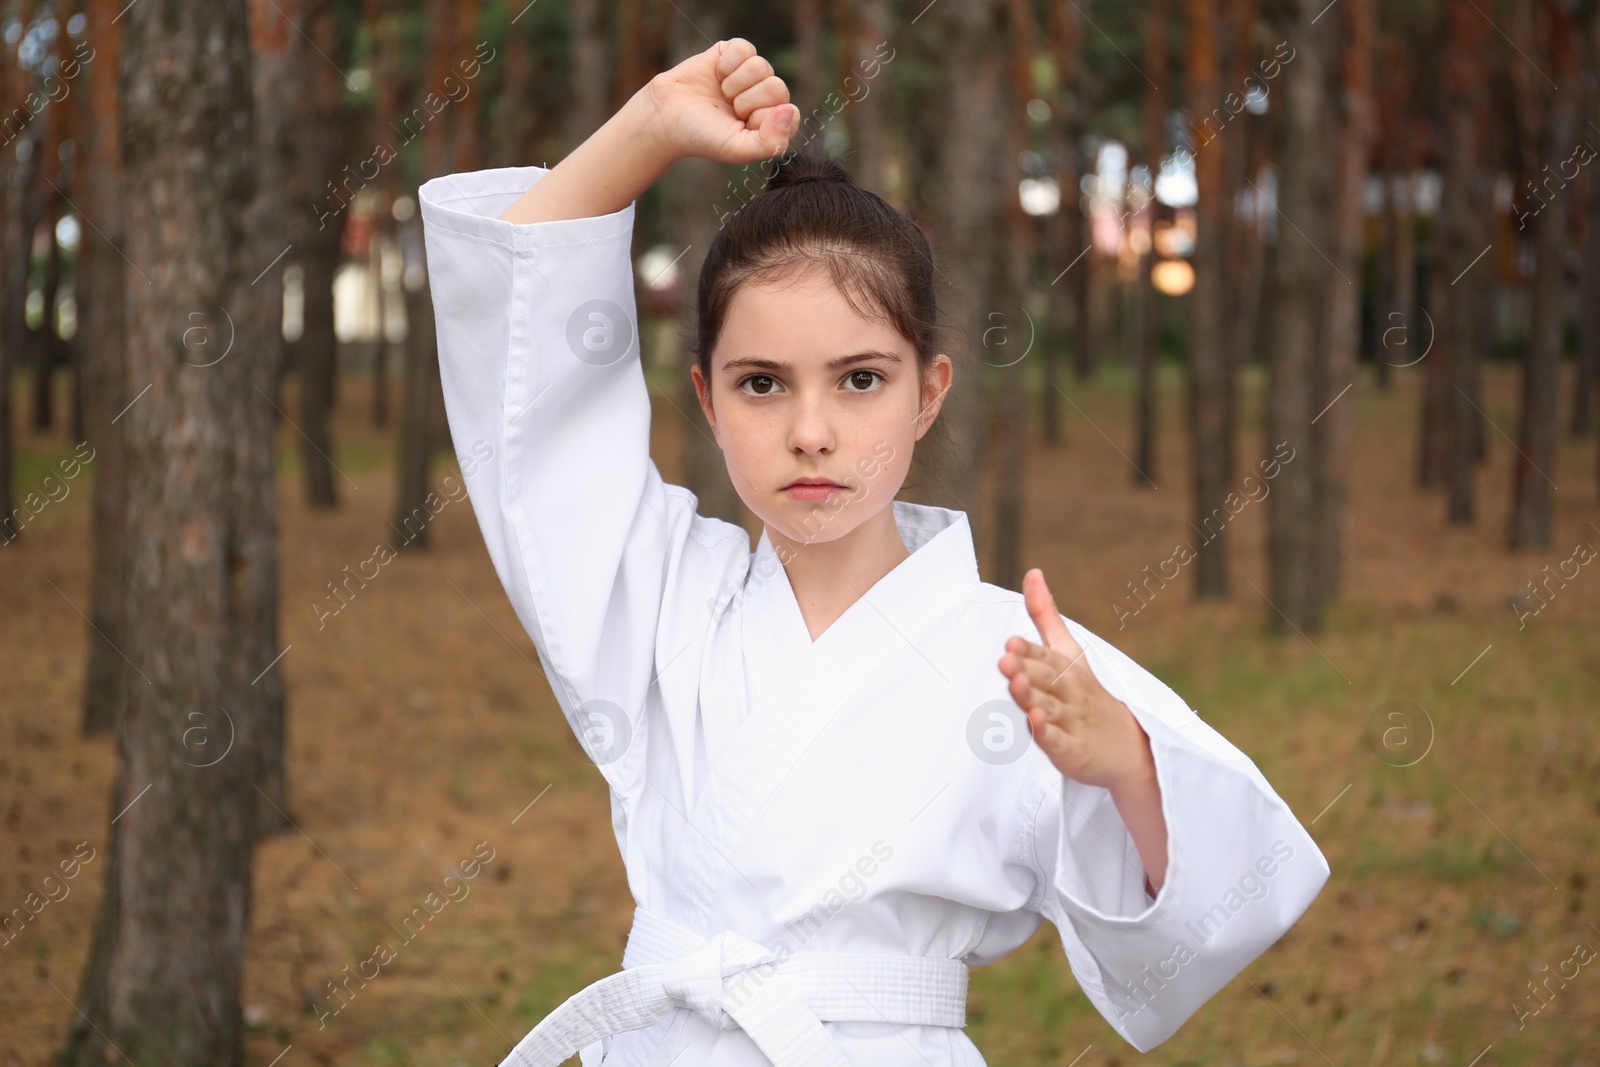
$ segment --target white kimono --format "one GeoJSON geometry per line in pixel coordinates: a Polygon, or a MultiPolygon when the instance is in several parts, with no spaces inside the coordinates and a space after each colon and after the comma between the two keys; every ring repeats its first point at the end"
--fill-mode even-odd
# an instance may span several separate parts
{"type": "Polygon", "coordinates": [[[1049,919],[1058,929],[1072,973],[1097,1010],[1140,1052],[1156,1046],[1290,927],[1322,888],[1330,870],[1317,845],[1250,759],[1201,719],[1172,690],[1104,640],[1066,618],[1101,684],[1129,707],[1150,740],[1168,834],[1168,873],[1152,901],[1140,855],[1107,790],[1064,778],[1033,741],[996,665],[1008,636],[1039,637],[1020,594],[980,581],[965,513],[895,501],[894,516],[910,554],[812,642],[784,570],[765,533],[753,552],[742,527],[697,514],[694,494],[664,482],[648,453],[650,409],[638,351],[630,247],[634,208],[582,219],[514,225],[497,217],[546,170],[523,166],[430,179],[420,190],[445,404],[458,457],[492,563],[539,655],[561,709],[610,786],[612,824],[637,910],[621,971],[577,993],[519,1042],[504,1064],[553,1064],[581,1049],[584,1064],[629,1065],[983,1065],[963,1028],[967,969],[1008,955],[1049,919]]]}

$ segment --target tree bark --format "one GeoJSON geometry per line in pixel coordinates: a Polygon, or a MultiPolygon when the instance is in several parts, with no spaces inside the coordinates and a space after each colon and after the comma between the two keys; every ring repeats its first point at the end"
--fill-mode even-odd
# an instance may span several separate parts
{"type": "MultiPolygon", "coordinates": [[[[7,545],[26,529],[15,513],[12,480],[13,450],[11,428],[11,379],[17,355],[22,351],[23,307],[26,284],[26,267],[21,214],[22,189],[32,164],[30,150],[36,132],[25,126],[15,134],[7,127],[0,126],[7,140],[0,144],[0,235],[0,539],[7,545]]],[[[0,85],[9,100],[23,100],[29,89],[27,75],[17,57],[16,44],[5,45],[8,62],[0,67],[0,85]]],[[[23,26],[31,19],[32,4],[26,0],[15,13],[23,26]]]]}
{"type": "MultiPolygon", "coordinates": [[[[415,280],[416,288],[406,287],[406,366],[400,416],[395,517],[389,525],[398,538],[397,551],[425,549],[429,543],[428,475],[433,423],[432,412],[441,395],[432,301],[426,282],[426,257],[419,211],[402,223],[401,234],[406,276],[415,280]]],[[[441,86],[457,51],[457,18],[449,0],[431,0],[428,10],[430,33],[426,85],[441,86]]],[[[444,124],[434,120],[421,130],[424,178],[445,174],[453,158],[444,124]]],[[[603,74],[600,78],[602,100],[605,82],[603,74]]]]}
{"type": "Polygon", "coordinates": [[[869,81],[863,77],[863,72],[874,60],[876,48],[891,37],[891,20],[888,0],[860,0],[851,23],[851,39],[847,54],[850,59],[849,68],[841,79],[840,91],[854,101],[841,113],[847,118],[853,164],[851,168],[857,183],[882,195],[886,195],[888,144],[886,117],[889,99],[889,79],[885,76],[869,81]],[[862,94],[857,101],[852,94],[857,92],[862,94]]]}
{"type": "Polygon", "coordinates": [[[1314,176],[1323,143],[1323,60],[1312,22],[1316,0],[1297,0],[1286,6],[1282,37],[1295,43],[1294,61],[1285,64],[1273,106],[1278,174],[1277,194],[1280,216],[1296,223],[1278,225],[1269,289],[1267,434],[1270,447],[1282,462],[1268,500],[1270,593],[1269,626],[1279,632],[1314,630],[1320,624],[1321,610],[1315,578],[1315,504],[1311,454],[1314,407],[1315,297],[1322,276],[1320,254],[1307,227],[1317,215],[1314,176]]]}
{"type": "MultiPolygon", "coordinates": [[[[1561,163],[1572,155],[1576,121],[1576,93],[1535,89],[1526,77],[1519,74],[1525,115],[1535,110],[1543,116],[1542,136],[1530,139],[1530,147],[1537,146],[1525,163],[1531,186],[1544,203],[1534,219],[1535,269],[1531,314],[1532,325],[1526,357],[1518,451],[1514,459],[1513,504],[1508,537],[1512,549],[1544,548],[1550,545],[1552,526],[1554,461],[1565,316],[1565,260],[1569,203],[1574,191],[1560,173],[1561,163]],[[1534,99],[1544,99],[1543,106],[1526,106],[1534,99]]],[[[1570,17],[1556,0],[1547,0],[1538,7],[1545,23],[1547,46],[1538,51],[1549,59],[1556,85],[1576,83],[1577,61],[1570,17]]]]}
{"type": "Polygon", "coordinates": [[[953,327],[944,347],[955,363],[952,384],[935,425],[923,438],[914,454],[911,481],[920,501],[965,511],[978,527],[986,526],[976,506],[985,449],[983,365],[976,354],[988,323],[984,297],[991,291],[997,200],[990,164],[1000,147],[994,121],[1002,95],[1001,50],[995,0],[974,0],[958,5],[941,5],[928,13],[939,17],[946,67],[951,83],[963,86],[963,92],[948,94],[942,113],[943,136],[934,181],[932,240],[937,282],[948,283],[940,297],[942,314],[953,327]]]}
{"type": "MultiPolygon", "coordinates": [[[[0,400],[4,400],[4,412],[0,416],[0,430],[4,430],[0,452],[6,469],[2,483],[5,527],[7,541],[22,535],[27,528],[15,515],[11,483],[12,453],[11,408],[12,369],[25,364],[31,348],[25,310],[37,202],[44,123],[30,116],[16,132],[9,121],[4,128],[8,139],[3,146],[5,189],[5,215],[0,220],[0,351],[0,370],[5,370],[5,381],[0,383],[0,400]]],[[[15,44],[7,44],[8,62],[0,68],[9,100],[22,101],[33,88],[29,72],[22,67],[15,44]]],[[[34,19],[34,0],[24,0],[14,11],[21,26],[29,26],[34,19]]]]}
{"type": "Polygon", "coordinates": [[[273,411],[261,398],[276,368],[259,330],[266,317],[250,280],[259,268],[251,205],[256,175],[247,16],[243,0],[196,5],[170,0],[144,0],[123,12],[120,85],[125,254],[136,269],[126,275],[126,356],[129,382],[150,387],[120,415],[128,455],[126,503],[137,506],[142,530],[122,576],[141,625],[127,628],[122,649],[145,683],[129,687],[113,806],[104,909],[60,1063],[101,1065],[114,1058],[176,1066],[243,1063],[240,993],[255,826],[258,727],[269,698],[258,684],[276,652],[276,516],[271,489],[273,411]],[[195,324],[208,332],[203,366],[192,344],[195,324]]]}
{"type": "MultiPolygon", "coordinates": [[[[1157,428],[1156,380],[1159,310],[1157,293],[1153,284],[1153,268],[1157,258],[1153,237],[1159,202],[1154,199],[1154,188],[1166,150],[1165,120],[1168,104],[1165,86],[1169,79],[1166,33],[1169,17],[1167,0],[1151,0],[1143,19],[1144,71],[1156,84],[1146,86],[1143,93],[1142,128],[1144,143],[1142,157],[1151,177],[1151,198],[1146,209],[1151,240],[1140,260],[1136,284],[1138,315],[1135,336],[1135,431],[1133,483],[1140,488],[1154,488],[1157,469],[1157,428]]],[[[1062,189],[1062,206],[1065,211],[1072,190],[1062,189]]],[[[1078,197],[1071,195],[1071,202],[1076,209],[1078,197]]]]}
{"type": "MultiPolygon", "coordinates": [[[[1196,209],[1197,236],[1193,259],[1195,273],[1189,334],[1188,408],[1192,451],[1193,526],[1202,536],[1196,559],[1196,595],[1202,599],[1225,597],[1228,585],[1225,550],[1227,509],[1224,503],[1231,475],[1235,397],[1233,369],[1225,339],[1225,234],[1228,205],[1221,132],[1208,134],[1203,123],[1196,130],[1195,163],[1198,194],[1196,209]]],[[[1223,104],[1218,55],[1218,8],[1216,0],[1184,0],[1188,38],[1188,89],[1194,113],[1206,117],[1223,104]]]]}
{"type": "Polygon", "coordinates": [[[1437,336],[1433,356],[1441,371],[1436,377],[1448,386],[1437,450],[1442,456],[1448,495],[1448,517],[1451,524],[1466,525],[1473,521],[1477,413],[1473,399],[1478,349],[1477,313],[1478,279],[1464,277],[1471,269],[1490,269],[1473,261],[1489,242],[1481,222],[1492,206],[1480,176],[1488,164],[1481,137],[1483,85],[1487,80],[1482,50],[1485,41],[1483,20],[1474,12],[1454,6],[1446,10],[1446,47],[1442,50],[1445,94],[1445,156],[1432,289],[1442,299],[1433,307],[1437,336]]]}
{"type": "Polygon", "coordinates": [[[340,161],[349,156],[350,139],[343,113],[345,50],[341,45],[333,6],[306,0],[280,0],[283,16],[294,24],[287,36],[286,70],[273,105],[282,117],[289,195],[282,201],[289,217],[293,259],[302,266],[302,331],[288,355],[298,378],[297,440],[300,446],[306,504],[314,509],[334,508],[338,502],[332,431],[338,346],[334,326],[333,284],[344,228],[350,216],[350,201],[367,183],[340,161]]]}
{"type": "Polygon", "coordinates": [[[604,28],[606,6],[599,0],[569,0],[568,8],[571,24],[573,55],[572,76],[573,98],[565,132],[568,151],[575,149],[608,118],[611,59],[604,28]]]}
{"type": "MultiPolygon", "coordinates": [[[[30,332],[30,356],[34,371],[31,428],[37,434],[48,432],[54,425],[53,381],[59,348],[55,319],[56,308],[60,294],[61,268],[60,247],[56,237],[56,224],[61,216],[61,197],[52,189],[42,197],[44,210],[35,232],[35,244],[42,238],[46,248],[41,283],[43,314],[39,327],[30,332]]],[[[47,158],[55,151],[54,136],[47,138],[44,146],[47,158]]],[[[58,167],[51,178],[59,187],[63,177],[58,167]]],[[[45,120],[47,129],[55,127],[52,116],[45,120]]]]}
{"type": "Polygon", "coordinates": [[[1380,254],[1378,291],[1374,295],[1373,335],[1370,345],[1374,358],[1375,384],[1383,391],[1390,387],[1395,369],[1415,364],[1433,338],[1418,314],[1416,217],[1413,191],[1416,160],[1415,83],[1405,51],[1407,43],[1400,30],[1380,35],[1377,102],[1383,173],[1383,247],[1380,254]]]}
{"type": "MultiPolygon", "coordinates": [[[[1037,47],[1036,30],[1029,0],[1005,0],[1008,89],[1005,111],[1009,117],[1004,135],[1006,165],[1001,172],[1001,214],[1006,236],[1004,262],[1007,293],[1001,305],[1007,309],[1031,303],[1033,258],[1035,245],[1033,220],[1022,208],[1018,189],[1022,174],[1018,161],[1030,145],[1026,106],[1033,95],[1032,65],[1037,47]]],[[[999,450],[1005,474],[996,483],[995,519],[993,545],[993,582],[1006,588],[1020,589],[1023,572],[1021,560],[1029,442],[1023,359],[1012,343],[1001,349],[999,382],[1002,431],[999,450]]]]}
{"type": "Polygon", "coordinates": [[[1060,199],[1057,213],[1049,218],[1047,233],[1047,259],[1054,267],[1047,292],[1046,343],[1040,355],[1043,381],[1041,392],[1041,437],[1048,446],[1057,447],[1064,442],[1065,431],[1061,415],[1061,372],[1069,342],[1073,351],[1087,351],[1087,335],[1083,328],[1088,310],[1078,283],[1085,280],[1091,265],[1082,256],[1085,234],[1080,190],[1081,162],[1078,144],[1085,93],[1082,72],[1081,33],[1078,10],[1066,0],[1054,0],[1049,4],[1048,46],[1055,73],[1052,115],[1049,124],[1049,150],[1060,199]]]}
{"type": "Polygon", "coordinates": [[[796,56],[796,81],[791,87],[791,102],[795,103],[802,116],[808,114],[821,103],[823,94],[821,87],[821,48],[822,0],[796,0],[793,7],[796,56]]]}
{"type": "Polygon", "coordinates": [[[123,427],[118,415],[143,385],[129,389],[125,361],[125,298],[129,268],[120,249],[123,243],[118,77],[122,31],[117,0],[88,0],[86,38],[94,53],[84,73],[89,104],[85,118],[84,210],[97,224],[82,230],[79,248],[80,309],[79,346],[82,356],[87,436],[97,469],[92,482],[90,590],[88,652],[80,724],[85,735],[119,733],[129,686],[144,683],[118,649],[124,646],[126,628],[132,624],[124,574],[129,539],[124,522],[130,513],[126,495],[126,449],[120,438],[123,427]]]}
{"type": "MultiPolygon", "coordinates": [[[[1593,168],[1585,168],[1582,187],[1587,190],[1587,200],[1584,204],[1584,250],[1581,286],[1581,311],[1578,354],[1578,373],[1572,397],[1570,432],[1575,437],[1585,436],[1592,430],[1596,407],[1600,402],[1600,177],[1593,168]]],[[[1593,70],[1600,66],[1600,18],[1591,14],[1583,39],[1588,68],[1593,70]]],[[[1585,88],[1586,115],[1600,117],[1600,83],[1592,81],[1585,88]]],[[[1592,146],[1600,143],[1592,139],[1593,130],[1579,130],[1581,138],[1592,146]]]]}
{"type": "MultiPolygon", "coordinates": [[[[1242,197],[1260,198],[1252,184],[1259,166],[1260,120],[1241,104],[1224,164],[1226,265],[1224,346],[1236,372],[1248,366],[1255,351],[1263,282],[1265,243],[1261,218],[1242,219],[1236,207],[1242,197]]],[[[1249,84],[1261,84],[1261,77],[1251,71],[1257,56],[1259,0],[1243,0],[1231,5],[1229,22],[1231,49],[1225,84],[1235,94],[1249,84]]]]}
{"type": "MultiPolygon", "coordinates": [[[[261,222],[256,235],[262,243],[258,259],[261,264],[250,287],[260,290],[260,338],[276,370],[265,389],[274,426],[279,422],[282,365],[290,352],[282,333],[283,271],[290,258],[297,218],[311,213],[315,190],[294,187],[296,139],[303,128],[307,78],[313,76],[296,57],[295,45],[306,51],[291,19],[303,15],[304,6],[284,5],[272,0],[249,0],[253,90],[256,101],[257,186],[254,209],[261,222]]],[[[289,830],[285,754],[285,702],[281,676],[273,672],[256,683],[268,695],[260,727],[256,828],[258,837],[289,830]]]]}
{"type": "Polygon", "coordinates": [[[1313,417],[1313,440],[1317,600],[1325,602],[1338,594],[1349,518],[1346,504],[1360,339],[1362,262],[1365,249],[1365,212],[1363,204],[1372,131],[1371,63],[1375,20],[1374,0],[1347,0],[1343,7],[1343,45],[1341,59],[1342,113],[1338,131],[1331,253],[1336,268],[1325,288],[1326,327],[1322,332],[1327,349],[1318,380],[1317,414],[1313,417]]]}
{"type": "Polygon", "coordinates": [[[406,365],[401,400],[397,473],[397,511],[391,526],[399,541],[393,546],[400,551],[426,548],[429,542],[427,506],[431,411],[434,393],[440,390],[434,317],[430,292],[426,284],[426,257],[420,213],[414,213],[400,225],[406,276],[423,279],[405,290],[406,339],[404,351],[406,365]]]}

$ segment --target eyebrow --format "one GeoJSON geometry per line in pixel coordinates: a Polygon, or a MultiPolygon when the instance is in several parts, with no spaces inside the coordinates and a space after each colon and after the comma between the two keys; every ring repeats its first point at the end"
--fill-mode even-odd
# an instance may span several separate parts
{"type": "MultiPolygon", "coordinates": [[[[904,362],[897,353],[875,350],[869,350],[851,354],[829,361],[826,365],[827,369],[833,370],[872,360],[882,360],[895,363],[904,362]]],[[[729,371],[749,369],[785,371],[792,365],[756,356],[747,356],[728,360],[724,365],[724,369],[729,371]]]]}

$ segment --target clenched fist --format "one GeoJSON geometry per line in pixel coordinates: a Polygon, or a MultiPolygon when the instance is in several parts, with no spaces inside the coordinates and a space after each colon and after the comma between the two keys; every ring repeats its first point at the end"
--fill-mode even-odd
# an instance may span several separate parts
{"type": "Polygon", "coordinates": [[[704,51],[653,77],[641,93],[653,116],[651,132],[672,156],[699,157],[725,163],[746,164],[782,153],[799,124],[799,109],[791,103],[787,86],[751,42],[739,37],[717,42],[704,51]]]}

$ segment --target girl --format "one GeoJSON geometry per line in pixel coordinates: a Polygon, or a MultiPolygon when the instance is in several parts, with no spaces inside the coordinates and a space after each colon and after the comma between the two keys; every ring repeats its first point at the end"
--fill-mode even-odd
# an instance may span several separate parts
{"type": "Polygon", "coordinates": [[[799,121],[784,84],[747,40],[722,41],[655,78],[556,168],[501,168],[432,179],[420,189],[447,417],[488,552],[569,722],[610,786],[612,823],[637,909],[619,972],[578,992],[525,1036],[504,1063],[553,1066],[578,1051],[584,1064],[983,1065],[963,1030],[968,968],[1005,957],[1048,919],[1058,928],[1070,969],[1098,1011],[1139,1051],[1158,1044],[1299,918],[1330,874],[1320,850],[1252,762],[1130,658],[1057,611],[1041,573],[1029,571],[1022,595],[980,581],[965,513],[894,500],[952,377],[952,361],[934,348],[931,258],[917,225],[829,163],[793,157],[772,167],[768,187],[728,219],[709,247],[699,281],[695,390],[739,494],[765,527],[753,553],[743,528],[697,514],[694,494],[664,482],[647,452],[650,411],[636,340],[630,248],[635,199],[679,157],[747,164],[782,154],[799,121]]]}

